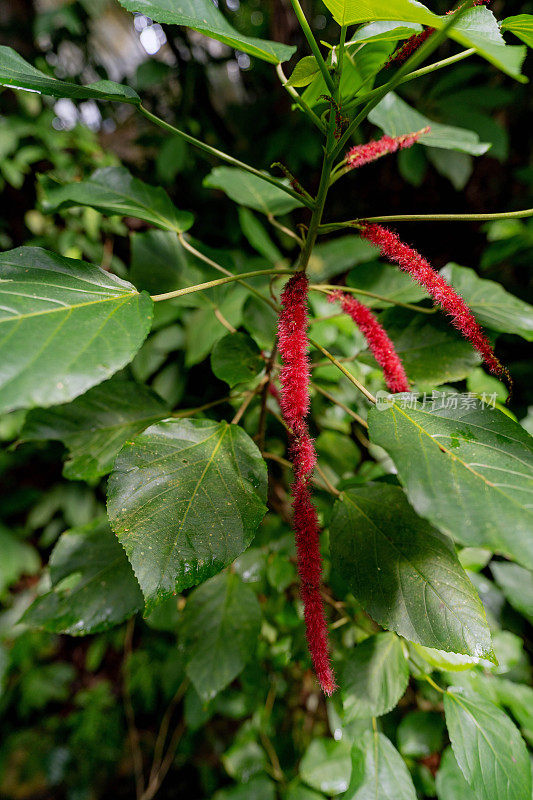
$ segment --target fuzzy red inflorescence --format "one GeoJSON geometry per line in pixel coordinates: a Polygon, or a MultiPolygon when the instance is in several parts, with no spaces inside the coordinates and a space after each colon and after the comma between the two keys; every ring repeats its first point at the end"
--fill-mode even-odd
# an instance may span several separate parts
{"type": "Polygon", "coordinates": [[[361,230],[361,235],[380,249],[381,253],[389,260],[398,264],[401,269],[407,272],[422,286],[428,291],[435,303],[439,305],[451,316],[453,324],[481,355],[491,372],[510,381],[508,372],[495,356],[491,344],[463,299],[429,263],[418,252],[401,241],[394,232],[377,224],[365,224],[361,230]]]}
{"type": "Polygon", "coordinates": [[[387,154],[410,147],[417,142],[420,137],[430,131],[430,127],[428,126],[419,131],[394,137],[385,135],[380,139],[352,147],[347,153],[345,159],[347,167],[352,168],[357,168],[374,161],[387,154]]]}
{"type": "Polygon", "coordinates": [[[351,296],[339,290],[328,297],[330,302],[340,302],[343,309],[353,320],[365,337],[372,353],[382,368],[387,386],[392,393],[409,392],[410,386],[403,365],[387,333],[369,308],[351,296]]]}
{"type": "Polygon", "coordinates": [[[281,390],[279,400],[284,419],[290,429],[290,453],[294,468],[295,479],[292,487],[293,503],[293,525],[295,532],[298,566],[308,645],[317,677],[326,695],[330,695],[336,688],[334,675],[330,662],[327,628],[321,594],[321,575],[322,567],[319,536],[320,532],[316,510],[312,502],[309,481],[316,462],[316,455],[313,441],[309,433],[306,418],[309,408],[309,387],[310,375],[307,332],[308,320],[307,301],[308,281],[304,273],[297,273],[289,279],[281,296],[282,309],[279,316],[278,329],[278,345],[283,364],[280,374],[281,390]]]}

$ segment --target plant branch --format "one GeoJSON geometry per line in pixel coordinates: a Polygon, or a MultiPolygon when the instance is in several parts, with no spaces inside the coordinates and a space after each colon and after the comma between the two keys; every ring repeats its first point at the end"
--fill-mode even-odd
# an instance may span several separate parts
{"type": "Polygon", "coordinates": [[[338,406],[362,426],[368,429],[368,423],[355,412],[346,405],[337,399],[330,393],[314,382],[311,382],[311,386],[318,392],[331,402],[338,406]]]}
{"type": "Polygon", "coordinates": [[[315,58],[324,78],[327,88],[333,97],[335,89],[334,84],[319,47],[316,41],[302,9],[299,0],[291,0],[293,9],[315,58]]]}
{"type": "Polygon", "coordinates": [[[312,290],[322,292],[326,294],[330,294],[335,291],[339,291],[367,296],[378,300],[419,312],[429,314],[436,313],[434,308],[429,309],[416,305],[395,300],[391,298],[368,291],[359,289],[352,287],[324,284],[317,285],[313,284],[308,287],[312,290]]]}
{"type": "Polygon", "coordinates": [[[342,222],[320,225],[319,234],[329,233],[349,227],[359,227],[366,223],[409,222],[480,222],[507,219],[524,218],[533,217],[533,208],[514,211],[502,212],[478,213],[465,214],[461,213],[437,214],[391,215],[379,216],[355,219],[342,222]]]}
{"type": "Polygon", "coordinates": [[[313,339],[309,337],[310,344],[317,349],[336,366],[367,399],[374,404],[376,403],[376,398],[367,390],[365,386],[356,379],[332,354],[313,339]]]}
{"type": "Polygon", "coordinates": [[[279,275],[291,274],[292,270],[280,270],[275,268],[239,274],[240,275],[230,275],[226,277],[187,287],[158,295],[152,295],[151,298],[154,302],[158,302],[183,296],[189,294],[205,290],[233,282],[239,282],[247,278],[251,278],[264,275],[281,274],[279,275]]]}
{"type": "Polygon", "coordinates": [[[208,153],[213,156],[230,164],[235,167],[242,169],[275,186],[299,201],[302,204],[310,208],[312,207],[310,201],[281,181],[268,174],[261,171],[227,154],[188,134],[153,114],[141,104],[138,107],[141,114],[155,124],[180,137],[190,144],[208,153]]]}

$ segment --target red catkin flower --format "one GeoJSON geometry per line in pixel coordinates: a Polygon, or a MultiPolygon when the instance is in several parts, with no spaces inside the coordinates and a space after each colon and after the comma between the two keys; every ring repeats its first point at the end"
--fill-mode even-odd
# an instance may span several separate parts
{"type": "Polygon", "coordinates": [[[372,353],[382,368],[387,386],[391,393],[408,392],[410,388],[403,365],[388,335],[384,329],[370,309],[353,297],[340,291],[335,291],[329,298],[330,302],[340,302],[343,309],[353,320],[365,337],[372,353]]]}
{"type": "Polygon", "coordinates": [[[428,126],[419,131],[394,137],[385,135],[380,139],[352,147],[347,153],[345,159],[347,167],[353,169],[372,162],[385,155],[403,149],[410,147],[417,142],[422,135],[429,132],[430,127],[428,126]]]}
{"type": "Polygon", "coordinates": [[[401,269],[409,273],[432,297],[435,303],[439,305],[451,316],[453,324],[481,355],[491,372],[510,381],[507,371],[495,356],[491,344],[463,299],[427,261],[418,252],[402,242],[394,232],[377,224],[365,224],[361,230],[361,235],[380,249],[381,253],[389,260],[398,264],[401,269]]]}
{"type": "Polygon", "coordinates": [[[308,644],[316,674],[325,694],[330,695],[336,688],[334,675],[331,667],[328,643],[327,625],[321,595],[321,575],[322,567],[319,536],[320,532],[316,510],[312,502],[309,481],[316,462],[316,454],[313,441],[309,434],[306,418],[309,407],[309,390],[310,372],[308,354],[307,327],[308,323],[307,308],[308,279],[303,272],[292,276],[287,283],[281,296],[282,309],[280,313],[278,325],[278,345],[283,364],[280,374],[281,390],[279,400],[283,416],[290,429],[290,453],[294,468],[295,479],[292,487],[293,503],[293,524],[296,542],[298,568],[308,644]]]}

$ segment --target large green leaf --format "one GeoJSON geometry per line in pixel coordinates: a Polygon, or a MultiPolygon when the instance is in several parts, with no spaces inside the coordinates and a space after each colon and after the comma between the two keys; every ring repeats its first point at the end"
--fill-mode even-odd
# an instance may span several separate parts
{"type": "Polygon", "coordinates": [[[56,97],[66,97],[76,100],[92,99],[111,100],[136,104],[140,104],[140,98],[134,90],[127,86],[123,86],[112,81],[102,80],[87,86],[82,86],[58,80],[47,75],[26,62],[15,50],[6,46],[0,46],[0,86],[29,90],[56,97]]]}
{"type": "MultiPolygon", "coordinates": [[[[463,14],[456,24],[448,30],[448,35],[466,48],[475,48],[479,54],[500,69],[520,81],[526,80],[519,72],[525,56],[525,48],[521,46],[506,46],[497,22],[491,11],[484,7],[476,7],[463,14]]],[[[449,17],[436,15],[421,3],[408,0],[324,0],[325,4],[333,14],[339,25],[349,25],[371,21],[395,21],[417,23],[439,29],[449,22],[449,17]]]]}
{"type": "Polygon", "coordinates": [[[69,459],[65,465],[64,476],[71,479],[93,480],[111,471],[115,457],[125,442],[155,422],[168,416],[169,408],[158,396],[145,386],[124,378],[113,377],[68,404],[49,409],[36,409],[28,414],[21,435],[22,440],[60,440],[69,449],[69,459]]]}
{"type": "Polygon", "coordinates": [[[100,632],[120,623],[143,607],[143,597],[126,555],[104,519],[65,533],[59,539],[51,555],[49,564],[52,590],[34,601],[23,617],[25,624],[42,628],[50,632],[83,635],[100,632]]]}
{"type": "Polygon", "coordinates": [[[48,213],[71,207],[88,206],[96,209],[104,214],[136,217],[163,229],[180,233],[186,231],[192,226],[194,218],[191,213],[178,211],[162,188],[151,186],[132,176],[125,167],[105,167],[95,171],[90,178],[53,189],[47,189],[43,206],[44,210],[48,213]]]}
{"type": "Polygon", "coordinates": [[[148,613],[161,601],[177,592],[206,580],[232,561],[249,545],[266,509],[266,466],[256,446],[240,427],[207,420],[169,420],[153,426],[124,447],[118,455],[108,488],[108,511],[111,523],[126,551],[145,596],[148,613]]]}
{"type": "Polygon", "coordinates": [[[533,555],[531,495],[533,491],[533,440],[523,428],[497,409],[483,406],[483,402],[469,396],[450,395],[424,403],[412,403],[413,408],[402,408],[398,401],[386,409],[372,408],[368,415],[370,439],[385,449],[395,462],[399,477],[415,510],[441,530],[465,545],[479,546],[508,554],[528,568],[533,568],[533,555]]]}
{"type": "Polygon", "coordinates": [[[499,283],[479,277],[473,269],[460,266],[454,263],[449,263],[440,271],[443,276],[463,297],[481,324],[492,330],[519,335],[529,341],[533,341],[533,306],[506,291],[499,283]]]}
{"type": "Polygon", "coordinates": [[[530,571],[516,564],[500,561],[493,561],[490,566],[491,571],[497,584],[502,590],[506,598],[511,605],[533,623],[533,573],[530,571]]]}
{"type": "Polygon", "coordinates": [[[451,687],[443,698],[447,725],[454,753],[463,774],[479,800],[531,800],[531,769],[527,750],[518,730],[507,715],[495,705],[472,690],[451,687]]]}
{"type": "Polygon", "coordinates": [[[233,28],[214,4],[209,0],[180,0],[179,5],[173,0],[118,0],[127,11],[143,13],[157,22],[186,26],[230,46],[266,61],[275,64],[289,60],[297,48],[271,41],[260,39],[243,35],[233,28]]]}
{"type": "Polygon", "coordinates": [[[261,623],[261,610],[255,594],[236,574],[223,573],[212,578],[194,591],[188,598],[180,631],[180,644],[185,654],[187,673],[200,697],[205,701],[210,700],[239,674],[254,654],[261,623]]]}
{"type": "Polygon", "coordinates": [[[416,792],[409,772],[403,759],[387,737],[376,731],[365,731],[362,737],[355,742],[352,749],[352,767],[351,780],[348,790],[344,796],[344,800],[416,800],[416,792]]]}
{"type": "Polygon", "coordinates": [[[91,264],[63,257],[39,248],[29,247],[16,249],[0,254],[0,410],[40,406],[45,407],[69,401],[108,378],[131,360],[143,342],[150,328],[153,303],[147,294],[139,294],[132,285],[91,264]]]}
{"type": "Polygon", "coordinates": [[[400,640],[394,633],[386,632],[377,634],[366,639],[351,652],[346,662],[341,683],[345,719],[349,721],[355,719],[381,716],[394,708],[406,690],[409,676],[408,664],[404,656],[400,640]]]}
{"type": "Polygon", "coordinates": [[[395,93],[389,92],[370,113],[368,119],[390,136],[398,136],[421,130],[429,126],[430,130],[419,137],[419,143],[432,147],[452,150],[475,155],[481,155],[489,149],[491,144],[480,142],[478,134],[473,131],[458,127],[446,125],[433,121],[410,106],[395,93]]]}
{"type": "Polygon", "coordinates": [[[349,489],[336,501],[330,526],[330,542],[332,563],[347,582],[351,590],[368,613],[382,626],[395,631],[410,640],[432,648],[476,656],[491,656],[491,640],[484,609],[477,593],[461,565],[451,542],[415,513],[408,503],[401,488],[383,483],[349,489]]]}
{"type": "Polygon", "coordinates": [[[281,215],[291,211],[303,204],[282,190],[256,176],[238,168],[230,167],[216,167],[204,180],[204,186],[225,192],[232,200],[240,205],[250,208],[268,215],[281,215]]]}
{"type": "Polygon", "coordinates": [[[436,777],[436,785],[438,800],[477,800],[477,797],[473,789],[467,783],[458,765],[451,747],[448,747],[443,754],[436,777]]]}
{"type": "MultiPolygon", "coordinates": [[[[387,331],[411,381],[432,387],[445,383],[465,378],[481,360],[470,344],[461,337],[440,314],[431,315],[421,314],[397,307],[386,311],[380,317],[380,321],[387,331]]],[[[375,364],[375,359],[368,350],[358,358],[366,363],[375,364]]]]}
{"type": "Polygon", "coordinates": [[[533,15],[529,14],[522,14],[508,17],[501,22],[501,30],[508,30],[523,41],[528,47],[533,48],[533,15]]]}

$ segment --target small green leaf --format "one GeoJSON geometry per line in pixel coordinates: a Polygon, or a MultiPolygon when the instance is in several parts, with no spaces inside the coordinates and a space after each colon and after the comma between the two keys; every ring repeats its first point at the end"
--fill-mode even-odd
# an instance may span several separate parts
{"type": "Polygon", "coordinates": [[[118,455],[108,488],[108,513],[112,525],[126,551],[145,596],[148,613],[160,602],[174,593],[204,581],[233,561],[249,545],[266,509],[266,466],[256,446],[239,426],[208,420],[169,420],[153,426],[126,445],[118,455]]]}
{"type": "Polygon", "coordinates": [[[395,631],[410,640],[432,648],[476,656],[490,657],[492,651],[491,638],[484,610],[478,595],[459,562],[452,543],[412,510],[401,488],[383,483],[348,489],[335,504],[330,527],[330,541],[332,564],[346,580],[351,590],[368,613],[382,626],[395,631]]]}
{"type": "Polygon", "coordinates": [[[261,610],[255,594],[236,574],[223,573],[214,577],[192,592],[187,601],[182,622],[180,644],[184,652],[187,666],[186,671],[200,697],[207,702],[234,680],[254,654],[261,623],[261,610]]]}
{"type": "Polygon", "coordinates": [[[122,548],[111,531],[106,520],[99,520],[84,527],[68,531],[61,536],[54,549],[49,562],[52,590],[34,601],[23,617],[24,623],[55,633],[66,633],[72,635],[83,635],[100,632],[120,623],[143,607],[143,597],[130,565],[122,548]]]}
{"type": "Polygon", "coordinates": [[[352,45],[370,41],[391,41],[396,42],[402,39],[410,38],[413,35],[422,31],[422,26],[416,23],[404,23],[399,25],[397,21],[381,21],[377,22],[371,22],[362,26],[355,32],[350,41],[346,43],[346,48],[352,45]]]}
{"type": "Polygon", "coordinates": [[[507,715],[494,704],[471,690],[452,687],[444,695],[444,707],[447,725],[454,753],[462,773],[480,800],[530,800],[532,791],[531,780],[531,769],[527,750],[518,730],[507,715]]]}
{"type": "Polygon", "coordinates": [[[522,614],[533,623],[533,573],[530,571],[516,564],[500,561],[493,561],[490,566],[491,571],[496,582],[503,592],[507,600],[518,612],[522,614]]]}
{"type": "Polygon", "coordinates": [[[277,246],[272,240],[264,227],[254,214],[247,207],[241,206],[238,209],[239,222],[244,235],[252,247],[269,262],[275,265],[279,263],[283,260],[283,256],[277,246]]]}
{"type": "Polygon", "coordinates": [[[477,796],[473,789],[469,786],[464,777],[455,758],[452,748],[448,747],[443,754],[436,777],[436,785],[438,800],[477,800],[477,796]]]}
{"type": "Polygon", "coordinates": [[[526,567],[533,568],[533,516],[529,497],[533,489],[533,440],[520,425],[498,410],[484,405],[481,401],[461,395],[448,395],[430,402],[411,404],[411,408],[402,408],[399,401],[387,409],[370,408],[368,420],[371,441],[383,447],[395,461],[399,477],[415,510],[441,530],[465,545],[486,547],[492,551],[507,554],[526,567]]]}
{"type": "Polygon", "coordinates": [[[384,800],[389,798],[393,800],[416,800],[416,793],[411,777],[404,761],[387,737],[376,731],[365,731],[362,737],[354,743],[351,754],[352,762],[351,782],[343,800],[384,800]]]}
{"type": "Polygon", "coordinates": [[[260,39],[243,35],[233,28],[214,4],[209,0],[181,0],[178,8],[174,0],[118,0],[126,10],[145,14],[155,21],[172,25],[180,25],[188,27],[238,50],[266,61],[275,64],[289,60],[297,48],[271,41],[260,39]]]}
{"type": "Polygon", "coordinates": [[[477,133],[466,129],[441,124],[430,119],[411,107],[395,93],[391,92],[384,97],[380,102],[370,113],[368,119],[390,136],[398,136],[421,130],[426,127],[430,127],[429,131],[420,136],[418,143],[432,147],[454,150],[475,155],[481,155],[489,149],[490,144],[480,142],[477,133]]]}
{"type": "Polygon", "coordinates": [[[145,386],[123,378],[114,377],[89,391],[69,404],[58,406],[50,410],[39,409],[29,412],[21,436],[21,440],[60,440],[69,449],[69,459],[65,465],[64,476],[70,479],[93,480],[111,471],[115,457],[128,438],[132,438],[150,425],[168,416],[169,408],[160,398],[145,386]]]}
{"type": "Polygon", "coordinates": [[[408,664],[404,656],[400,639],[393,633],[386,632],[376,634],[366,639],[351,652],[346,662],[341,683],[345,720],[350,721],[355,719],[381,716],[393,709],[406,690],[409,676],[408,664]]]}
{"type": "Polygon", "coordinates": [[[523,41],[528,47],[533,48],[533,15],[529,14],[522,14],[508,17],[501,22],[501,31],[509,31],[523,41]]]}
{"type": "Polygon", "coordinates": [[[321,738],[316,738],[311,741],[300,763],[300,774],[301,780],[312,788],[330,795],[337,795],[345,792],[349,784],[351,767],[350,760],[350,747],[346,741],[321,738]]]}
{"type": "Polygon", "coordinates": [[[131,360],[143,342],[151,326],[153,303],[148,295],[138,293],[132,285],[91,264],[63,257],[37,247],[22,247],[0,254],[0,410],[5,411],[17,408],[45,407],[69,401],[111,376],[131,360]]]}
{"type": "MultiPolygon", "coordinates": [[[[204,186],[223,191],[236,203],[258,211],[266,215],[280,215],[288,213],[303,204],[282,190],[258,177],[239,168],[227,167],[216,167],[204,180],[204,186]]],[[[288,185],[288,181],[282,180],[286,185],[288,185]]]]}
{"type": "Polygon", "coordinates": [[[375,246],[356,235],[347,235],[319,244],[314,247],[309,263],[307,273],[311,282],[324,282],[329,278],[340,274],[355,266],[375,259],[379,252],[375,246]]]}
{"type": "Polygon", "coordinates": [[[180,233],[187,231],[193,224],[194,218],[191,213],[178,211],[162,188],[151,186],[132,176],[125,167],[105,167],[95,171],[90,178],[53,189],[47,188],[43,205],[44,211],[48,213],[71,207],[89,206],[107,215],[130,216],[143,220],[163,229],[180,233]]]}
{"type": "Polygon", "coordinates": [[[248,335],[240,333],[226,335],[216,343],[211,354],[211,367],[217,378],[226,382],[232,388],[238,384],[251,380],[264,368],[265,362],[257,345],[248,335]]]}
{"type": "Polygon", "coordinates": [[[533,341],[533,306],[507,292],[499,283],[479,277],[473,269],[460,266],[454,263],[449,263],[441,271],[442,276],[459,292],[469,306],[480,323],[492,330],[519,335],[529,341],[533,341]]]}
{"type": "Polygon", "coordinates": [[[299,61],[298,61],[286,85],[294,87],[303,87],[308,85],[319,71],[318,64],[314,56],[306,56],[299,61]]]}
{"type": "Polygon", "coordinates": [[[5,46],[0,46],[0,86],[33,91],[60,98],[65,97],[75,100],[93,99],[118,101],[138,105],[141,100],[134,90],[127,86],[123,86],[112,81],[102,80],[87,86],[82,86],[57,80],[45,74],[28,63],[12,48],[5,46]]]}

